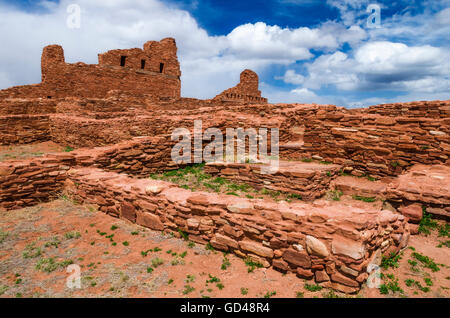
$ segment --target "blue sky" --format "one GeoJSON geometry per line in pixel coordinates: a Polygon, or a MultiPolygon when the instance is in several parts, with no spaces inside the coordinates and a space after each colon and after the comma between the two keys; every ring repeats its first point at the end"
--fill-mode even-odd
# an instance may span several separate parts
{"type": "Polygon", "coordinates": [[[242,70],[249,67],[260,75],[260,89],[270,102],[289,102],[331,104],[353,107],[400,101],[450,99],[450,0],[401,0],[381,1],[357,0],[265,0],[243,1],[218,0],[112,0],[10,1],[0,0],[0,39],[4,45],[0,52],[0,88],[40,82],[40,53],[44,45],[55,43],[63,45],[67,62],[97,63],[97,53],[116,48],[141,47],[144,42],[170,36],[176,38],[182,70],[182,94],[187,97],[210,98],[236,83],[242,70]],[[66,26],[68,4],[79,4],[81,21],[80,28],[72,29],[66,26]],[[366,24],[370,14],[366,8],[375,3],[380,9],[380,28],[371,28],[366,24]]]}

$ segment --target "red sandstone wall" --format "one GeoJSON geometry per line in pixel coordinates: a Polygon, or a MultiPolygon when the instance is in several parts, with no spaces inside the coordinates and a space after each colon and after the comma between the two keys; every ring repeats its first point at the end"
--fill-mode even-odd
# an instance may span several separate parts
{"type": "Polygon", "coordinates": [[[37,142],[47,141],[51,139],[50,130],[50,120],[48,115],[13,115],[9,116],[0,116],[0,145],[19,144],[37,142]]]}
{"type": "Polygon", "coordinates": [[[66,64],[62,47],[57,45],[51,45],[44,48],[41,60],[42,78],[42,84],[16,87],[0,91],[0,98],[12,97],[17,98],[31,97],[54,98],[71,96],[86,97],[105,97],[110,90],[119,90],[135,96],[151,96],[156,100],[180,99],[181,84],[180,79],[180,69],[176,54],[176,45],[174,39],[164,39],[160,42],[148,42],[144,45],[144,49],[119,50],[111,51],[99,56],[99,65],[88,65],[84,63],[66,64]],[[122,67],[120,61],[122,55],[129,57],[129,64],[122,67]],[[146,66],[141,70],[140,63],[141,59],[146,59],[146,66]],[[160,69],[161,62],[165,66],[160,69]]]}
{"type": "Polygon", "coordinates": [[[327,160],[348,165],[375,175],[398,175],[406,168],[417,163],[430,164],[448,163],[450,154],[450,121],[448,108],[438,108],[432,107],[432,111],[439,110],[439,117],[415,117],[383,116],[368,114],[362,115],[355,112],[328,114],[318,115],[305,121],[304,145],[303,149],[311,154],[319,155],[327,160]]]}
{"type": "Polygon", "coordinates": [[[120,217],[155,230],[176,233],[178,229],[188,233],[190,240],[202,244],[211,243],[214,248],[248,258],[267,267],[271,266],[282,271],[295,272],[300,278],[313,279],[327,287],[350,293],[358,291],[361,285],[368,277],[367,268],[369,264],[379,262],[382,254],[396,253],[407,245],[409,236],[404,217],[389,211],[349,211],[341,208],[338,212],[322,207],[311,207],[300,203],[288,205],[208,193],[194,193],[164,182],[146,179],[137,180],[121,175],[88,168],[70,170],[65,192],[79,202],[98,205],[100,210],[115,217],[120,217]]]}
{"type": "Polygon", "coordinates": [[[261,97],[261,91],[258,90],[259,82],[258,75],[254,72],[247,69],[242,72],[240,76],[240,82],[237,86],[228,89],[223,92],[215,97],[214,100],[227,101],[233,102],[234,101],[247,102],[260,103],[267,104],[267,99],[261,97]]]}

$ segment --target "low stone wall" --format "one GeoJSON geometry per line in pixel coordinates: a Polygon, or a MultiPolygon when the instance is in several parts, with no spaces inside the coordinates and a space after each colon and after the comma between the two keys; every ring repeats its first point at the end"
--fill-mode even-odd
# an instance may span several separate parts
{"type": "Polygon", "coordinates": [[[450,166],[438,165],[431,166],[417,165],[412,168],[409,172],[400,176],[388,185],[386,197],[391,202],[398,207],[400,211],[408,217],[415,223],[421,219],[422,215],[422,205],[426,206],[426,211],[435,217],[450,221],[450,166]]]}
{"type": "Polygon", "coordinates": [[[278,169],[272,173],[266,173],[270,167],[266,165],[265,170],[262,164],[215,163],[208,163],[205,167],[205,172],[215,176],[219,176],[231,180],[245,183],[250,185],[257,189],[265,188],[271,190],[300,195],[303,200],[313,200],[324,195],[329,188],[330,182],[339,174],[340,166],[329,164],[320,164],[296,162],[288,162],[280,161],[278,169]]]}
{"type": "Polygon", "coordinates": [[[165,182],[148,179],[133,179],[127,176],[91,168],[82,168],[69,170],[65,186],[65,192],[79,202],[90,204],[97,204],[100,210],[108,214],[125,219],[155,230],[176,233],[180,230],[188,234],[190,240],[203,244],[210,242],[216,249],[234,253],[242,258],[249,258],[267,267],[271,266],[279,270],[294,272],[300,277],[314,280],[324,286],[348,293],[357,292],[368,276],[369,264],[379,262],[382,254],[396,253],[407,245],[409,234],[404,217],[389,211],[370,211],[338,206],[311,206],[303,203],[287,204],[237,198],[232,196],[204,193],[194,193],[165,182]]]}
{"type": "Polygon", "coordinates": [[[46,141],[51,140],[50,131],[50,122],[49,115],[9,115],[7,116],[0,116],[0,145],[21,144],[46,141]]]}
{"type": "Polygon", "coordinates": [[[0,162],[0,207],[7,210],[18,209],[27,206],[31,206],[54,199],[62,190],[63,184],[66,178],[66,173],[74,163],[73,156],[61,154],[50,157],[32,159],[20,161],[0,162]]]}
{"type": "Polygon", "coordinates": [[[325,159],[338,163],[347,165],[375,176],[397,175],[412,165],[420,163],[425,164],[436,164],[448,162],[450,153],[450,127],[447,119],[410,118],[406,117],[393,118],[368,116],[363,118],[352,116],[342,116],[338,122],[327,122],[326,118],[317,118],[306,123],[303,148],[310,153],[319,155],[325,159]]]}

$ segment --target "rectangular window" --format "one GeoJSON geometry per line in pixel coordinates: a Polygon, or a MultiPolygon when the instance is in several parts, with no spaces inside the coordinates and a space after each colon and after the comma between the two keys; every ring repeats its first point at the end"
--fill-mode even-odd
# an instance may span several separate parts
{"type": "Polygon", "coordinates": [[[126,56],[121,56],[120,66],[123,67],[125,66],[126,62],[126,56]]]}
{"type": "Polygon", "coordinates": [[[160,73],[163,73],[164,67],[164,63],[160,63],[160,73]]]}
{"type": "Polygon", "coordinates": [[[141,61],[141,69],[145,69],[146,61],[147,60],[143,59],[141,61]]]}

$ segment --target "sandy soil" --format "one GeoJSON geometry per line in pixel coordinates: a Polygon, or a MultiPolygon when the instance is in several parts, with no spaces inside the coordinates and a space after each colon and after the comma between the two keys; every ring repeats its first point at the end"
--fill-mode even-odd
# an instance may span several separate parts
{"type": "Polygon", "coordinates": [[[40,157],[46,154],[56,152],[62,152],[66,148],[51,141],[46,142],[34,143],[30,144],[20,145],[9,145],[5,146],[0,145],[0,162],[3,161],[12,160],[19,159],[17,160],[35,157],[40,157]]]}
{"type": "MultiPolygon", "coordinates": [[[[215,251],[207,250],[204,246],[149,230],[123,220],[117,219],[96,211],[94,207],[77,205],[64,198],[46,204],[5,213],[0,217],[0,297],[230,297],[320,297],[449,297],[450,273],[447,265],[441,266],[439,271],[434,273],[428,268],[418,265],[415,273],[408,262],[411,258],[412,249],[405,249],[399,267],[381,271],[386,275],[394,273],[404,293],[397,292],[382,296],[378,289],[364,289],[357,295],[347,296],[324,289],[314,292],[307,290],[304,283],[313,284],[313,282],[297,278],[294,274],[284,274],[271,269],[256,268],[251,272],[242,259],[215,251]],[[81,288],[68,288],[67,283],[71,274],[66,271],[70,263],[81,266],[81,288]],[[407,287],[404,281],[409,278],[417,280],[425,286],[423,277],[429,277],[433,283],[429,292],[422,292],[415,286],[407,287]]],[[[436,247],[443,238],[433,233],[427,237],[423,236],[412,237],[411,244],[416,251],[430,257],[437,263],[449,264],[448,246],[436,247]]]]}

